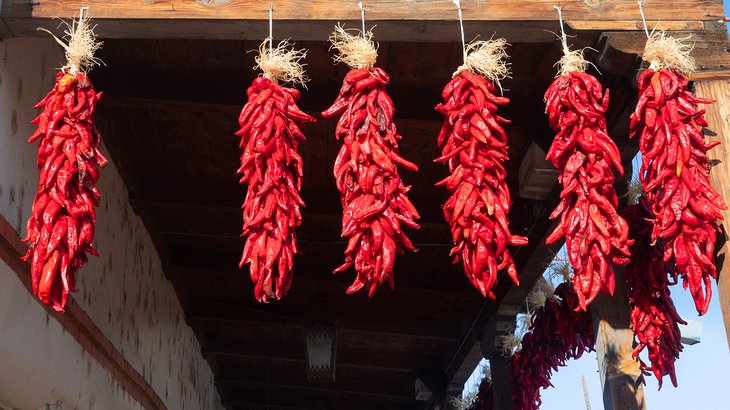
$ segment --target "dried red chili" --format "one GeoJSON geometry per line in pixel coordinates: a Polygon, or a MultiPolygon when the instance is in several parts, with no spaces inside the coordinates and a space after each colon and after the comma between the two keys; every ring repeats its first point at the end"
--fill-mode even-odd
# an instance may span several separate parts
{"type": "Polygon", "coordinates": [[[689,288],[699,314],[706,313],[711,297],[711,279],[717,277],[714,261],[717,220],[723,219],[722,210],[728,209],[724,200],[710,184],[709,177],[711,162],[706,153],[720,142],[706,142],[701,128],[707,125],[703,110],[697,109],[697,104],[709,104],[715,101],[696,97],[688,88],[688,80],[684,75],[672,68],[665,68],[658,71],[646,70],[638,78],[639,98],[630,122],[630,136],[639,136],[639,147],[642,154],[642,164],[639,175],[644,187],[648,204],[655,217],[651,234],[651,241],[660,243],[664,251],[663,258],[666,269],[676,277],[681,276],[684,288],[689,288]]]}
{"type": "Polygon", "coordinates": [[[530,329],[522,339],[521,347],[510,359],[512,395],[515,410],[537,410],[541,404],[540,389],[551,387],[550,379],[552,372],[565,365],[568,360],[580,358],[584,353],[593,351],[595,344],[592,319],[590,311],[579,310],[580,299],[570,283],[562,283],[555,289],[554,296],[547,299],[545,305],[534,310],[530,329]]]}
{"type": "Polygon", "coordinates": [[[390,78],[381,68],[353,68],[346,76],[337,100],[322,114],[326,119],[340,114],[335,137],[344,142],[334,163],[334,173],[343,206],[342,236],[349,238],[345,254],[345,263],[335,269],[335,273],[343,271],[353,264],[358,275],[346,292],[350,294],[366,287],[371,298],[376,288],[387,281],[392,290],[394,286],[393,269],[396,253],[402,253],[406,250],[416,250],[404,232],[403,225],[416,229],[420,227],[415,221],[420,215],[407,197],[410,187],[404,185],[398,173],[398,165],[414,172],[418,170],[417,166],[398,155],[398,141],[402,140],[393,121],[395,106],[385,90],[390,78]]]}
{"type": "Polygon", "coordinates": [[[241,236],[246,238],[239,267],[249,263],[251,280],[255,283],[254,294],[257,300],[265,302],[272,298],[279,299],[288,292],[291,285],[294,256],[297,252],[296,229],[301,223],[300,207],[305,205],[298,191],[302,188],[303,162],[297,147],[306,140],[300,128],[305,122],[315,122],[314,118],[301,111],[296,104],[301,94],[298,90],[284,87],[264,77],[255,79],[247,91],[248,101],[244,106],[239,117],[240,130],[235,133],[241,138],[239,146],[242,150],[241,165],[237,172],[242,175],[239,183],[248,185],[243,207],[243,230],[241,236]]]}
{"type": "Polygon", "coordinates": [[[34,108],[43,108],[43,112],[31,122],[38,125],[36,132],[28,139],[29,144],[39,140],[37,165],[40,170],[39,185],[27,225],[25,241],[30,245],[22,260],[31,260],[32,291],[44,303],[61,312],[64,310],[69,292],[75,292],[75,275],[88,259],[87,252],[99,256],[93,246],[96,216],[95,212],[100,194],[96,187],[99,177],[99,170],[109,163],[99,150],[101,136],[94,123],[95,107],[103,93],[96,93],[90,81],[84,73],[73,74],[58,72],[53,90],[34,108]]]}
{"type": "Polygon", "coordinates": [[[493,389],[491,379],[488,377],[484,377],[481,381],[479,385],[478,391],[474,399],[467,409],[468,410],[494,410],[493,389]]]}
{"type": "Polygon", "coordinates": [[[505,181],[506,172],[502,164],[508,158],[506,133],[501,125],[511,122],[495,114],[497,107],[508,103],[510,99],[495,95],[495,86],[485,78],[466,70],[461,70],[446,86],[442,93],[444,102],[435,109],[446,117],[438,138],[438,143],[443,155],[434,161],[447,163],[451,175],[435,185],[445,185],[452,194],[443,207],[445,218],[451,227],[452,239],[455,245],[451,251],[456,262],[462,261],[466,275],[477,289],[485,296],[494,297],[492,289],[496,282],[498,271],[504,269],[515,283],[519,284],[515,267],[507,245],[521,246],[527,244],[527,238],[511,234],[507,217],[511,204],[509,189],[505,181]]]}
{"type": "Polygon", "coordinates": [[[663,250],[659,243],[652,244],[651,234],[655,217],[651,211],[646,199],[642,197],[637,204],[627,206],[622,213],[629,223],[630,235],[635,241],[630,250],[634,256],[623,272],[627,285],[628,296],[632,307],[631,316],[631,326],[638,341],[632,356],[640,361],[642,371],[647,375],[654,374],[661,389],[663,376],[669,376],[673,385],[677,386],[674,363],[683,349],[678,324],[687,324],[678,314],[670,295],[669,286],[676,283],[676,277],[673,284],[663,261],[663,250]],[[647,349],[651,366],[647,366],[639,357],[640,352],[647,349]]]}
{"type": "Polygon", "coordinates": [[[561,173],[559,179],[563,188],[559,204],[550,216],[550,220],[560,217],[558,225],[546,241],[550,245],[564,236],[569,259],[573,269],[572,279],[578,295],[579,309],[584,310],[602,290],[612,294],[615,284],[613,264],[623,265],[628,263],[630,241],[626,222],[617,212],[618,199],[613,186],[615,178],[612,167],[623,173],[619,151],[607,133],[605,115],[609,100],[608,89],[604,95],[602,86],[595,77],[583,72],[573,72],[557,77],[550,86],[545,95],[550,126],[558,132],[546,156],[561,173]]]}

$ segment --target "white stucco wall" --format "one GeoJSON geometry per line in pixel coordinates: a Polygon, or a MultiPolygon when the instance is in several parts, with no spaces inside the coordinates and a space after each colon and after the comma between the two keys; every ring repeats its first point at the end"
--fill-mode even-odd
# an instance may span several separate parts
{"type": "MultiPolygon", "coordinates": [[[[214,386],[212,372],[200,353],[200,347],[191,329],[185,324],[181,307],[170,282],[164,277],[159,258],[141,221],[132,211],[127,200],[127,191],[113,163],[102,170],[99,188],[103,196],[97,215],[96,240],[101,257],[92,259],[76,277],[80,291],[73,296],[105,335],[154,389],[169,409],[221,409],[220,399],[214,386]]],[[[0,402],[23,409],[34,409],[48,403],[63,402],[64,407],[83,409],[133,409],[139,407],[80,346],[34,301],[7,265],[0,263],[0,402]]],[[[51,89],[55,72],[62,58],[59,47],[50,39],[7,39],[0,42],[0,213],[23,235],[37,185],[38,171],[35,165],[36,147],[25,142],[34,129],[29,123],[37,113],[32,107],[51,89]]]]}

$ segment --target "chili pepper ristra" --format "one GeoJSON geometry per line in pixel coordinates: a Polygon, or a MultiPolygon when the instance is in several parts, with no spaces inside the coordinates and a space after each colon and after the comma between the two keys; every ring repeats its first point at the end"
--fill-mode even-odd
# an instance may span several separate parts
{"type": "Polygon", "coordinates": [[[519,284],[514,263],[507,246],[512,245],[519,246],[527,244],[527,238],[511,234],[507,217],[511,204],[509,189],[505,180],[507,174],[502,163],[508,159],[506,131],[501,126],[511,121],[496,115],[497,108],[508,103],[509,99],[495,94],[496,88],[493,83],[507,76],[505,40],[476,41],[465,48],[465,65],[458,68],[453,78],[445,87],[442,93],[444,103],[437,105],[436,110],[446,117],[438,137],[438,143],[443,155],[434,161],[447,163],[451,175],[436,185],[445,185],[452,194],[443,207],[445,219],[450,225],[454,246],[451,251],[456,263],[462,262],[467,276],[471,282],[484,296],[494,297],[492,289],[496,282],[498,271],[504,269],[515,283],[519,284]]]}
{"type": "Polygon", "coordinates": [[[651,35],[647,43],[643,57],[650,65],[638,78],[639,98],[630,122],[630,137],[639,137],[639,148],[642,154],[642,163],[639,176],[646,193],[646,200],[655,218],[651,233],[651,242],[662,245],[665,266],[673,276],[682,278],[684,287],[689,289],[694,300],[697,312],[701,315],[707,311],[711,297],[711,280],[717,277],[714,261],[716,234],[718,230],[717,219],[723,219],[721,211],[729,209],[722,197],[710,184],[709,173],[712,165],[706,151],[718,145],[720,141],[706,142],[701,128],[707,126],[703,110],[698,109],[697,104],[708,104],[714,101],[697,97],[690,91],[687,76],[694,68],[694,61],[689,55],[691,48],[679,40],[659,32],[651,35]]]}
{"type": "Polygon", "coordinates": [[[302,184],[303,162],[297,147],[306,140],[301,130],[302,124],[316,120],[300,110],[296,104],[301,94],[297,89],[284,87],[279,84],[289,82],[305,84],[301,61],[306,55],[306,50],[289,50],[287,41],[281,41],[276,48],[269,48],[271,40],[267,39],[261,45],[256,61],[264,75],[255,79],[247,91],[248,101],[244,106],[238,119],[240,128],[235,134],[241,138],[239,146],[242,150],[241,165],[237,172],[241,175],[240,183],[248,185],[243,206],[243,228],[241,236],[246,239],[239,267],[249,264],[250,275],[254,285],[254,295],[258,301],[266,302],[272,299],[279,299],[288,292],[292,283],[294,255],[298,253],[296,229],[301,223],[300,207],[305,205],[299,193],[302,184]]]}
{"type": "Polygon", "coordinates": [[[632,354],[633,358],[639,360],[642,372],[647,375],[653,373],[657,379],[659,388],[661,389],[663,377],[668,375],[675,388],[677,383],[674,363],[683,349],[679,324],[687,325],[676,310],[670,294],[669,286],[675,284],[676,280],[672,281],[663,261],[663,251],[659,243],[651,243],[652,222],[655,218],[645,197],[641,196],[635,203],[628,206],[622,211],[629,224],[630,235],[635,241],[631,248],[632,254],[636,255],[625,268],[623,272],[626,281],[629,300],[632,308],[630,318],[631,326],[638,342],[632,354]],[[645,349],[647,349],[650,367],[638,355],[645,349]]]}
{"type": "Polygon", "coordinates": [[[343,142],[334,164],[334,172],[343,207],[342,236],[349,238],[345,254],[345,263],[335,269],[335,273],[343,271],[353,264],[358,274],[353,283],[347,290],[348,295],[365,287],[371,297],[379,286],[387,282],[392,290],[394,286],[393,269],[396,254],[416,250],[404,231],[404,226],[416,229],[421,228],[415,221],[420,216],[407,196],[411,186],[405,186],[399,175],[398,166],[414,171],[418,170],[416,165],[400,156],[397,143],[403,138],[398,134],[394,121],[394,106],[385,89],[390,77],[381,69],[374,66],[378,51],[372,41],[372,32],[351,35],[338,25],[330,38],[333,46],[339,53],[334,60],[338,62],[345,62],[351,69],[346,76],[339,94],[334,104],[322,113],[323,117],[328,118],[340,115],[335,132],[337,139],[343,142]]]}
{"type": "Polygon", "coordinates": [[[546,108],[551,128],[558,131],[546,156],[560,172],[559,181],[562,186],[560,202],[551,215],[549,219],[560,219],[552,234],[546,239],[547,244],[553,244],[564,236],[569,259],[573,269],[572,279],[578,299],[578,308],[584,311],[602,290],[612,295],[616,283],[612,264],[623,265],[629,262],[629,250],[628,227],[626,222],[617,212],[618,198],[613,187],[615,169],[623,176],[623,170],[619,150],[607,133],[605,114],[609,103],[609,90],[605,91],[595,77],[585,72],[588,65],[581,50],[569,50],[564,33],[562,39],[564,55],[558,63],[561,70],[545,94],[546,108]]]}
{"type": "Polygon", "coordinates": [[[96,41],[94,32],[87,18],[80,16],[78,20],[67,24],[64,41],[54,37],[65,50],[67,63],[57,75],[54,89],[34,108],[43,108],[43,112],[32,121],[39,126],[28,142],[39,142],[37,165],[40,170],[39,184],[27,225],[25,241],[30,247],[22,259],[31,261],[32,292],[44,303],[51,306],[57,311],[64,312],[69,292],[75,292],[75,275],[88,259],[87,253],[99,256],[93,246],[96,217],[95,209],[99,204],[100,193],[96,187],[100,174],[100,169],[109,163],[100,151],[101,136],[94,123],[95,107],[103,93],[95,91],[85,72],[99,61],[93,55],[102,43],[96,41]]]}
{"type": "Polygon", "coordinates": [[[565,282],[555,287],[554,296],[548,298],[543,306],[533,310],[531,327],[522,339],[521,348],[510,357],[512,396],[515,410],[537,410],[541,404],[540,390],[552,386],[550,379],[552,372],[565,365],[568,360],[580,358],[583,354],[594,350],[595,342],[591,312],[579,310],[579,298],[572,284],[565,282]]]}

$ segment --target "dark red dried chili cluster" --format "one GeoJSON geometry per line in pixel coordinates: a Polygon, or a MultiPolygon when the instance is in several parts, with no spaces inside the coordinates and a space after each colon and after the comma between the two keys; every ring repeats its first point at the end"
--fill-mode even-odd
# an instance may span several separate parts
{"type": "Polygon", "coordinates": [[[676,279],[672,282],[663,262],[663,252],[660,246],[652,245],[651,235],[653,215],[644,196],[636,204],[628,206],[622,212],[629,223],[631,236],[635,241],[631,248],[632,254],[642,256],[633,258],[623,271],[627,286],[628,296],[632,307],[630,322],[638,343],[633,352],[633,357],[640,360],[642,371],[648,375],[650,371],[655,375],[661,389],[663,376],[669,375],[673,385],[677,386],[674,363],[683,349],[681,342],[681,335],[678,324],[687,324],[678,314],[671,298],[669,286],[676,283],[676,279]],[[639,357],[640,351],[647,349],[651,366],[647,366],[639,357]]]}
{"type": "Polygon", "coordinates": [[[595,343],[591,311],[579,310],[580,299],[571,283],[561,283],[555,290],[554,294],[558,298],[552,297],[548,298],[545,305],[534,310],[532,314],[531,327],[522,340],[520,349],[510,359],[511,381],[513,402],[515,410],[537,410],[541,404],[540,390],[552,386],[550,379],[552,372],[565,365],[567,360],[580,358],[584,353],[593,351],[595,343]]]}

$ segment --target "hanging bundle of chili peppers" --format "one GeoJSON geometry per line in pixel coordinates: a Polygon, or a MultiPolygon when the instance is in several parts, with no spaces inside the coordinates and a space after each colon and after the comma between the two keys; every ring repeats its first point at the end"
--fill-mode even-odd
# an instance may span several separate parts
{"type": "Polygon", "coordinates": [[[503,60],[506,56],[504,38],[499,40],[474,42],[465,49],[465,64],[459,68],[442,93],[444,102],[435,108],[446,117],[438,138],[438,143],[443,155],[434,161],[447,163],[451,174],[436,185],[445,185],[452,194],[443,207],[445,218],[450,225],[454,246],[451,252],[455,257],[455,263],[462,261],[466,275],[477,289],[485,296],[494,297],[492,289],[496,282],[498,271],[504,269],[515,283],[519,284],[514,263],[507,245],[521,246],[527,244],[527,238],[511,234],[507,217],[511,204],[509,189],[505,181],[506,172],[502,163],[508,159],[507,136],[502,125],[511,122],[496,114],[498,107],[508,103],[509,99],[494,94],[496,89],[493,83],[507,76],[506,64],[503,60]]]}
{"type": "Polygon", "coordinates": [[[300,128],[305,122],[314,122],[314,118],[301,111],[296,104],[300,96],[299,90],[281,86],[279,82],[304,82],[302,65],[298,62],[306,56],[306,50],[288,50],[288,43],[282,40],[276,48],[266,48],[271,43],[269,38],[262,43],[256,62],[264,75],[255,79],[247,91],[248,101],[244,106],[239,117],[240,130],[235,133],[241,138],[239,146],[242,150],[241,165],[237,172],[242,175],[239,183],[248,185],[243,206],[243,231],[241,235],[246,239],[239,267],[250,263],[250,275],[254,285],[254,295],[258,301],[266,302],[271,299],[279,299],[288,292],[291,285],[294,256],[297,252],[296,229],[301,223],[300,207],[305,205],[299,193],[302,184],[303,162],[298,150],[299,144],[305,142],[305,137],[300,128]]]}
{"type": "Polygon", "coordinates": [[[564,236],[570,262],[573,268],[572,280],[577,293],[579,309],[584,310],[602,290],[612,294],[615,284],[613,264],[623,265],[629,262],[629,250],[628,227],[625,221],[617,212],[618,199],[614,189],[614,167],[622,176],[623,170],[618,149],[607,133],[605,115],[609,100],[608,89],[604,94],[602,86],[595,77],[584,72],[588,63],[583,59],[582,50],[570,51],[563,36],[564,57],[560,60],[561,71],[545,93],[546,109],[551,127],[558,132],[546,156],[560,172],[559,180],[563,187],[559,204],[550,216],[550,220],[560,218],[557,226],[545,243],[552,244],[564,236]]]}
{"type": "Polygon", "coordinates": [[[595,343],[591,312],[579,309],[580,300],[573,286],[566,282],[557,286],[553,297],[548,298],[544,305],[534,310],[532,314],[532,324],[527,334],[522,338],[521,349],[514,353],[510,360],[512,395],[515,410],[537,410],[541,404],[540,390],[551,386],[550,379],[552,372],[565,365],[568,360],[580,358],[584,353],[593,351],[595,343]]]}
{"type": "Polygon", "coordinates": [[[647,43],[644,59],[652,65],[638,77],[639,99],[630,122],[630,136],[639,136],[639,147],[642,154],[640,177],[654,221],[651,233],[651,243],[659,243],[662,248],[665,268],[676,277],[681,276],[684,288],[689,288],[699,314],[706,313],[711,297],[711,279],[717,277],[714,263],[717,220],[723,218],[721,211],[728,209],[724,200],[710,184],[709,175],[711,164],[706,152],[720,142],[706,142],[701,129],[707,125],[703,110],[697,109],[697,104],[708,104],[715,101],[696,97],[688,88],[688,80],[684,75],[693,69],[694,63],[689,54],[690,48],[663,33],[654,33],[647,43]]]}
{"type": "Polygon", "coordinates": [[[481,381],[479,385],[479,389],[474,399],[467,409],[468,410],[494,410],[493,389],[491,379],[488,377],[484,377],[481,381]]]}
{"type": "Polygon", "coordinates": [[[644,374],[654,374],[661,388],[664,375],[668,375],[676,388],[677,384],[674,363],[683,349],[678,324],[687,324],[678,314],[670,296],[669,286],[672,285],[663,260],[663,252],[658,244],[652,245],[651,234],[654,217],[644,196],[637,203],[626,207],[623,213],[629,223],[631,236],[635,241],[631,248],[632,255],[636,255],[625,268],[623,273],[627,284],[628,294],[632,309],[631,314],[631,326],[639,342],[632,353],[633,358],[639,360],[644,374]],[[639,357],[640,352],[646,348],[651,366],[647,366],[639,357]]]}
{"type": "Polygon", "coordinates": [[[51,305],[56,311],[63,312],[70,292],[75,292],[75,275],[88,259],[87,252],[99,256],[93,246],[94,237],[95,209],[99,204],[100,194],[96,187],[101,168],[109,163],[99,151],[101,135],[94,124],[95,107],[103,93],[97,93],[83,70],[88,69],[98,61],[92,56],[100,45],[86,19],[82,18],[68,25],[66,43],[55,38],[65,48],[68,64],[57,74],[54,89],[34,108],[43,108],[43,112],[31,122],[38,125],[36,132],[28,139],[29,144],[39,140],[37,163],[40,170],[39,184],[27,225],[25,241],[30,247],[22,259],[31,262],[32,291],[44,304],[51,305]]]}
{"type": "Polygon", "coordinates": [[[370,297],[378,287],[387,281],[391,289],[394,285],[393,270],[396,253],[402,253],[406,250],[416,250],[403,230],[404,226],[417,229],[421,227],[414,221],[420,216],[406,195],[411,188],[403,184],[398,172],[398,165],[414,172],[418,170],[417,166],[398,155],[398,142],[403,138],[397,132],[393,119],[394,111],[393,103],[385,90],[390,78],[382,69],[373,66],[377,56],[375,48],[371,41],[372,33],[368,32],[358,36],[351,35],[338,25],[331,39],[333,46],[340,52],[335,61],[346,62],[351,69],[346,76],[338,97],[332,106],[322,113],[323,117],[328,118],[340,115],[336,130],[336,137],[343,142],[334,164],[334,172],[343,207],[342,236],[349,238],[345,254],[345,263],[335,269],[335,273],[343,271],[353,264],[358,275],[346,293],[351,294],[365,287],[370,297]]]}

